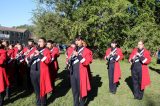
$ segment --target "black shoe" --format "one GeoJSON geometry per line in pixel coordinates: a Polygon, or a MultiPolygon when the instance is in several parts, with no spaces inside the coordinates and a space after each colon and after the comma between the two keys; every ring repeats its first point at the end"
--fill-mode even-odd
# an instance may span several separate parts
{"type": "Polygon", "coordinates": [[[142,100],[142,97],[138,97],[138,100],[142,100]]]}
{"type": "Polygon", "coordinates": [[[116,94],[116,91],[112,91],[109,93],[116,94]]]}
{"type": "Polygon", "coordinates": [[[134,97],[134,99],[138,99],[138,97],[134,97]]]}
{"type": "Polygon", "coordinates": [[[141,100],[142,100],[142,97],[134,97],[134,99],[141,100]]]}

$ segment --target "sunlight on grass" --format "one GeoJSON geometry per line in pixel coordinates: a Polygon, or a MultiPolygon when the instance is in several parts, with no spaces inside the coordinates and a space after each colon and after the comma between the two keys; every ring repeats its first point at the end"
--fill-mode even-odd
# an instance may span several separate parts
{"type": "MultiPolygon", "coordinates": [[[[129,87],[127,83],[131,81],[130,76],[131,75],[130,70],[130,64],[125,61],[122,61],[121,63],[122,77],[120,81],[120,84],[117,91],[116,95],[110,94],[108,88],[108,76],[107,67],[105,63],[105,61],[97,59],[96,61],[95,59],[91,65],[91,69],[93,73],[92,86],[92,91],[90,92],[89,97],[87,103],[90,106],[159,106],[160,102],[159,98],[160,94],[159,92],[160,90],[160,75],[159,77],[160,71],[160,65],[155,64],[156,60],[154,59],[152,60],[152,64],[150,64],[150,74],[152,83],[145,91],[144,97],[141,101],[133,99],[133,95],[130,88],[129,87]]],[[[59,78],[56,82],[56,86],[54,95],[49,94],[48,97],[48,102],[49,106],[71,106],[73,105],[72,94],[71,90],[69,87],[69,81],[67,78],[67,72],[63,71],[65,66],[65,56],[61,55],[59,59],[60,68],[59,73],[59,78]]],[[[34,106],[35,104],[35,94],[32,94],[22,98],[21,97],[16,97],[20,94],[15,94],[11,99],[12,103],[8,103],[5,105],[10,106],[34,106]],[[13,98],[16,101],[12,101],[13,98]]]]}

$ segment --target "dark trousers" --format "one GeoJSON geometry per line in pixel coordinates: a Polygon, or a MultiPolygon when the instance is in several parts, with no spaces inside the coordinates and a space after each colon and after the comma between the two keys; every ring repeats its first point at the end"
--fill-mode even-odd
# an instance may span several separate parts
{"type": "Polygon", "coordinates": [[[3,106],[4,98],[4,93],[0,93],[0,106],[3,106]]]}
{"type": "Polygon", "coordinates": [[[109,63],[108,72],[109,84],[109,88],[110,92],[115,93],[116,93],[117,87],[117,83],[114,83],[114,65],[115,67],[114,63],[109,63]]]}
{"type": "Polygon", "coordinates": [[[132,67],[132,72],[131,70],[133,84],[134,92],[134,97],[138,99],[142,99],[143,98],[144,90],[141,90],[141,86],[142,76],[142,67],[141,63],[137,62],[138,63],[134,63],[132,67]]]}
{"type": "Polygon", "coordinates": [[[28,66],[25,67],[27,68],[26,77],[27,89],[29,90],[33,89],[32,83],[31,82],[30,71],[30,67],[28,66]]]}
{"type": "Polygon", "coordinates": [[[30,75],[32,84],[36,95],[36,102],[37,106],[46,106],[46,103],[47,95],[43,97],[40,98],[40,72],[39,71],[35,71],[31,70],[30,75]]]}
{"type": "Polygon", "coordinates": [[[79,71],[79,66],[77,65],[75,66],[74,66],[72,70],[73,72],[70,73],[70,81],[73,95],[74,105],[75,106],[85,106],[85,99],[87,98],[80,98],[80,86],[79,71]]]}
{"type": "Polygon", "coordinates": [[[6,90],[6,94],[5,95],[8,100],[10,97],[10,87],[7,87],[6,90]]]}

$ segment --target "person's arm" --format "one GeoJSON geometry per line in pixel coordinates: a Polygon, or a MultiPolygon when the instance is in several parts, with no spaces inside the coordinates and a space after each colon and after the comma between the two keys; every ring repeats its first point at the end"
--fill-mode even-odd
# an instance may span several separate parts
{"type": "Polygon", "coordinates": [[[92,63],[93,58],[92,55],[92,51],[88,50],[86,50],[86,52],[84,56],[81,55],[79,56],[78,57],[79,60],[82,65],[87,66],[91,63],[92,63]]]}
{"type": "Polygon", "coordinates": [[[45,63],[45,64],[49,64],[51,61],[51,54],[49,50],[44,51],[44,53],[45,54],[41,55],[41,61],[45,63]]]}
{"type": "Polygon", "coordinates": [[[151,62],[151,58],[149,50],[148,52],[147,50],[145,55],[140,57],[140,62],[141,60],[142,64],[146,64],[146,65],[150,63],[151,62]]]}

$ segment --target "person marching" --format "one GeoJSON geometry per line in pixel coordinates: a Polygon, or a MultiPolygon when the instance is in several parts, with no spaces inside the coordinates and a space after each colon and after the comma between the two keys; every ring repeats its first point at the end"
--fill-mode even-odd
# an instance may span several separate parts
{"type": "MultiPolygon", "coordinates": [[[[50,72],[50,76],[52,84],[52,88],[53,87],[55,86],[55,82],[56,74],[55,76],[56,72],[55,74],[56,69],[55,71],[54,57],[53,56],[49,65],[50,72]]],[[[50,51],[52,57],[53,51],[53,41],[52,40],[48,40],[47,43],[47,47],[50,51]]]]}
{"type": "Polygon", "coordinates": [[[54,78],[56,79],[57,78],[58,70],[59,70],[58,57],[60,56],[59,49],[56,45],[57,44],[53,42],[52,45],[53,48],[51,50],[51,54],[52,52],[51,57],[52,55],[52,59],[51,62],[52,60],[54,67],[53,65],[54,70],[53,68],[54,72],[54,78]]]}
{"type": "Polygon", "coordinates": [[[72,41],[70,45],[67,49],[65,54],[66,56],[66,64],[68,64],[68,60],[69,60],[72,54],[75,49],[76,46],[75,41],[72,41]]]}
{"type": "Polygon", "coordinates": [[[138,42],[138,48],[134,48],[130,55],[129,60],[129,61],[132,65],[131,66],[131,72],[133,84],[134,92],[133,90],[134,94],[134,98],[140,100],[143,98],[144,91],[145,87],[149,85],[150,84],[150,80],[149,71],[147,65],[151,62],[151,58],[150,53],[145,47],[144,49],[144,43],[142,40],[138,42]]]}
{"type": "Polygon", "coordinates": [[[75,41],[72,41],[70,45],[66,48],[66,54],[65,52],[66,60],[66,65],[65,69],[67,72],[67,77],[69,81],[69,87],[70,85],[70,71],[69,66],[70,68],[70,61],[71,63],[70,59],[71,61],[71,56],[72,56],[74,51],[76,47],[75,41]]]}
{"type": "Polygon", "coordinates": [[[30,55],[29,63],[31,71],[30,69],[30,76],[31,80],[36,96],[36,102],[37,106],[46,106],[47,93],[51,92],[52,90],[51,82],[50,77],[49,68],[49,64],[51,60],[51,55],[49,50],[45,47],[46,43],[46,39],[44,38],[40,38],[38,41],[38,47],[33,54],[30,55]]]}
{"type": "Polygon", "coordinates": [[[18,50],[15,57],[16,60],[17,70],[16,69],[18,76],[18,81],[20,86],[25,86],[24,82],[25,80],[25,76],[27,72],[26,71],[25,57],[23,49],[23,47],[20,43],[18,46],[17,44],[17,48],[18,50]]]}
{"type": "Polygon", "coordinates": [[[6,68],[5,70],[6,65],[5,67],[6,63],[7,55],[6,49],[5,51],[1,41],[0,42],[0,106],[3,106],[4,96],[5,91],[8,86],[9,88],[9,83],[6,73],[6,68]]]}
{"type": "Polygon", "coordinates": [[[119,61],[123,59],[123,56],[121,48],[119,48],[117,47],[117,43],[116,41],[112,41],[111,43],[111,47],[106,50],[106,53],[104,59],[105,57],[105,61],[106,59],[108,63],[107,62],[108,66],[108,70],[109,86],[109,91],[113,94],[115,94],[117,90],[117,85],[121,76],[121,71],[119,61]]]}
{"type": "Polygon", "coordinates": [[[12,90],[10,90],[14,85],[16,81],[15,76],[16,69],[15,64],[15,57],[14,52],[13,45],[9,44],[7,51],[7,55],[6,66],[6,73],[10,84],[11,85],[6,88],[6,92],[5,99],[10,99],[10,91],[12,90]]]}
{"type": "Polygon", "coordinates": [[[27,89],[30,90],[32,89],[32,86],[30,76],[30,68],[29,63],[30,55],[34,53],[36,49],[35,45],[34,44],[34,40],[33,39],[29,39],[28,42],[28,46],[23,49],[24,54],[25,58],[26,66],[25,66],[27,71],[26,80],[27,85],[27,89]]]}
{"type": "Polygon", "coordinates": [[[157,63],[158,64],[160,64],[160,47],[156,53],[157,63]]]}
{"type": "Polygon", "coordinates": [[[71,57],[70,68],[70,79],[71,85],[73,96],[74,106],[83,106],[85,105],[85,101],[88,93],[91,89],[88,73],[87,67],[90,63],[91,65],[92,59],[92,54],[89,49],[88,50],[85,46],[84,48],[82,44],[83,38],[81,36],[77,36],[79,37],[76,37],[76,46],[77,44],[76,51],[75,49],[71,57]]]}

